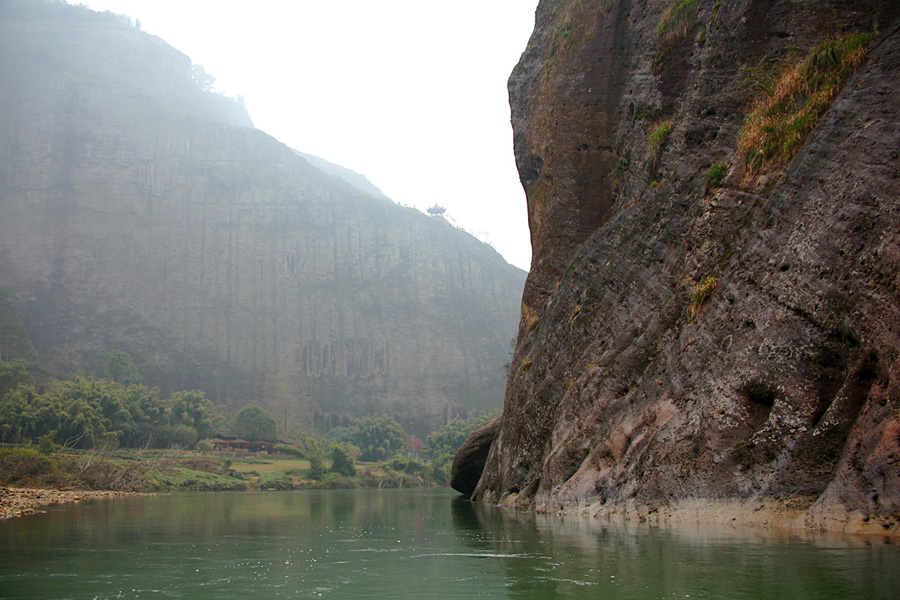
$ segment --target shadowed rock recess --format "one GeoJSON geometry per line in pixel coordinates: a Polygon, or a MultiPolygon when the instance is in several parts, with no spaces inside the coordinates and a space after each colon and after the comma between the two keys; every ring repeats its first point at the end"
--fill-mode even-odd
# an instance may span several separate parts
{"type": "Polygon", "coordinates": [[[131,26],[73,6],[62,17],[46,6],[40,14],[0,12],[0,283],[14,299],[43,362],[96,374],[102,373],[105,353],[117,349],[131,353],[146,383],[168,391],[201,388],[214,400],[234,407],[260,402],[280,421],[287,416],[310,420],[327,429],[372,412],[391,412],[408,428],[423,433],[458,413],[497,408],[502,400],[510,339],[514,336],[525,273],[507,264],[496,251],[440,218],[432,218],[362,190],[364,178],[318,160],[315,166],[276,140],[255,129],[238,102],[202,90],[192,81],[190,58],[131,26]]]}
{"type": "Polygon", "coordinates": [[[655,0],[541,0],[535,31],[509,82],[517,164],[527,196],[534,257],[523,298],[522,316],[500,428],[473,498],[539,511],[576,511],[618,520],[718,522],[900,534],[900,155],[900,6],[896,2],[655,0]],[[865,58],[844,85],[790,160],[750,171],[737,138],[754,102],[784,71],[824,41],[869,32],[865,58]],[[681,34],[666,35],[665,10],[683,20],[681,34]]]}

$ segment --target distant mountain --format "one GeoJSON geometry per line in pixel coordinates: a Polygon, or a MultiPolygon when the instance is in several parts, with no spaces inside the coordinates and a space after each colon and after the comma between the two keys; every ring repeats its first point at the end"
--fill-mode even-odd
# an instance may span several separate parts
{"type": "Polygon", "coordinates": [[[99,374],[105,353],[116,348],[132,354],[147,383],[167,390],[201,388],[214,400],[235,407],[263,403],[285,429],[295,419],[314,420],[319,426],[334,426],[371,412],[390,412],[415,432],[422,432],[457,413],[500,407],[505,383],[503,368],[517,324],[525,273],[510,265],[490,247],[443,221],[391,203],[361,176],[311,156],[301,156],[255,128],[238,103],[202,90],[192,79],[190,58],[116,17],[62,4],[11,2],[0,6],[0,269],[0,282],[21,314],[41,359],[99,374]]]}

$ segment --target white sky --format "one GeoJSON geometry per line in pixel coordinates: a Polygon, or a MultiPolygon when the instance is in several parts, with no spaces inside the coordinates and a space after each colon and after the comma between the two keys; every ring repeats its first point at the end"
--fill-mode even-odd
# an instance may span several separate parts
{"type": "Polygon", "coordinates": [[[469,232],[492,244],[509,262],[527,270],[531,256],[525,200],[514,163],[506,82],[532,31],[537,0],[459,0],[452,2],[417,0],[79,0],[97,11],[109,10],[140,20],[142,30],[160,37],[215,77],[217,90],[230,96],[243,95],[255,126],[297,150],[313,154],[363,174],[397,203],[424,209],[436,203],[448,208],[447,216],[469,232]]]}

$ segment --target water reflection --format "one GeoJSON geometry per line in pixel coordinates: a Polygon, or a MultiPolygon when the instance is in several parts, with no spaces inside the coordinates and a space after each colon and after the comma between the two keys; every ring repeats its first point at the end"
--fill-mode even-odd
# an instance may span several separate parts
{"type": "Polygon", "coordinates": [[[800,535],[777,531],[685,528],[610,527],[590,518],[541,515],[503,510],[458,499],[452,503],[453,520],[464,543],[481,551],[489,550],[499,556],[545,556],[547,561],[539,565],[519,560],[502,560],[512,595],[519,598],[567,598],[592,597],[612,600],[628,598],[713,598],[752,599],[856,598],[896,600],[900,597],[900,551],[896,545],[885,539],[800,535]]]}
{"type": "Polygon", "coordinates": [[[127,499],[58,509],[44,515],[0,523],[0,598],[195,598],[252,596],[270,598],[602,598],[606,600],[660,598],[865,598],[897,600],[900,587],[900,553],[896,545],[854,543],[844,539],[805,539],[692,530],[631,529],[602,526],[594,520],[515,513],[465,501],[444,490],[348,490],[344,491],[202,494],[127,499]]]}

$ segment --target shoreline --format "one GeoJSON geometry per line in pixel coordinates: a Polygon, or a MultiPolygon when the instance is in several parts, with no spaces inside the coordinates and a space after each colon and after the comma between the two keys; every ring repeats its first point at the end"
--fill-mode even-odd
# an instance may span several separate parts
{"type": "Polygon", "coordinates": [[[672,528],[714,527],[725,529],[742,529],[816,536],[826,535],[876,537],[900,541],[900,513],[873,517],[839,503],[820,504],[809,498],[794,498],[785,500],[684,498],[661,505],[653,505],[631,500],[615,502],[591,502],[569,505],[549,506],[545,504],[519,503],[517,494],[510,494],[502,502],[476,501],[504,509],[547,515],[586,518],[597,523],[629,527],[672,528]]]}
{"type": "Polygon", "coordinates": [[[662,507],[650,507],[631,502],[607,505],[599,504],[563,509],[558,513],[586,516],[603,523],[655,527],[714,527],[730,529],[745,529],[806,535],[870,536],[900,540],[900,524],[896,516],[873,520],[843,506],[821,507],[791,507],[789,502],[767,501],[712,500],[684,499],[662,507]]]}
{"type": "Polygon", "coordinates": [[[144,493],[102,490],[62,490],[43,488],[18,488],[3,486],[0,489],[0,520],[45,513],[41,508],[47,506],[65,504],[75,504],[85,501],[129,496],[148,495],[144,493]]]}

